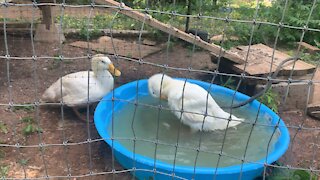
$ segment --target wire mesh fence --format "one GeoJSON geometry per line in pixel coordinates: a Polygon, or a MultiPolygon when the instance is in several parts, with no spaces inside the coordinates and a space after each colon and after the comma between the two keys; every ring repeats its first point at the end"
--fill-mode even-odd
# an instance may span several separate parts
{"type": "MultiPolygon", "coordinates": [[[[266,11],[265,1],[254,1],[250,7],[250,13],[246,14],[232,1],[217,1],[223,4],[220,9],[214,8],[216,1],[159,1],[119,2],[98,0],[84,1],[25,1],[19,2],[6,0],[1,3],[1,14],[2,26],[0,63],[1,89],[0,143],[1,175],[3,179],[130,179],[136,176],[147,179],[250,179],[255,177],[249,173],[253,171],[249,166],[259,167],[257,178],[263,179],[284,178],[319,179],[319,123],[307,115],[308,105],[316,95],[315,87],[320,83],[316,77],[319,60],[319,51],[313,58],[313,67],[306,76],[299,77],[295,73],[298,58],[305,57],[300,43],[313,38],[317,44],[320,32],[319,26],[314,26],[318,21],[319,0],[305,1],[304,17],[298,17],[299,26],[288,23],[294,2],[287,0],[279,2],[277,12],[279,21],[272,21],[260,15],[266,11]],[[240,108],[229,108],[244,101],[239,92],[249,94],[244,87],[257,80],[266,84],[285,83],[281,96],[282,107],[287,107],[290,99],[305,98],[303,109],[294,113],[278,112],[285,123],[276,115],[272,116],[262,103],[250,102],[240,108]],[[181,78],[182,86],[176,81],[172,86],[180,86],[175,94],[181,98],[176,105],[166,93],[168,103],[157,98],[149,99],[147,79],[158,72],[181,78]],[[265,76],[248,74],[250,51],[254,44],[261,42],[257,37],[266,37],[270,32],[274,33],[265,43],[272,47],[272,55],[268,57],[270,66],[265,76]],[[283,34],[299,37],[299,44],[292,48],[292,44],[286,45],[291,47],[292,62],[287,73],[280,78],[274,68],[282,66],[274,63],[278,47],[283,48],[283,34]],[[231,35],[239,36],[238,41],[245,39],[242,44],[231,44],[231,46],[247,45],[242,71],[230,71],[231,65],[225,64],[231,35]],[[102,69],[100,74],[91,74],[98,66],[94,64],[95,55],[102,52],[110,58],[114,65],[112,74],[116,74],[114,68],[120,68],[121,77],[104,76],[102,69]],[[280,146],[274,142],[285,133],[279,130],[289,128],[290,143],[285,155],[270,162],[271,154],[280,146]],[[54,90],[59,98],[54,102],[45,102],[42,95],[53,82],[57,82],[54,90]],[[215,42],[218,46],[199,40],[203,32],[199,30],[204,30],[211,35],[222,34],[221,39],[215,42]],[[224,128],[208,132],[204,130],[209,118],[227,124],[224,128]],[[229,116],[222,117],[211,112],[212,104],[211,95],[229,116]],[[52,27],[44,30],[42,36],[48,39],[53,38],[53,42],[40,42],[36,40],[39,27],[47,23],[52,27]],[[186,124],[188,115],[202,119],[196,123],[201,129],[193,132],[186,124]],[[214,84],[228,78],[235,79],[233,83],[232,92],[214,84]],[[200,85],[206,93],[194,92],[194,98],[190,106],[190,82],[200,85]],[[104,93],[105,98],[96,96],[107,87],[103,82],[113,89],[131,82],[127,89],[117,90],[104,93]],[[290,92],[298,82],[304,89],[297,92],[305,95],[299,97],[290,96],[290,92]],[[82,107],[85,123],[80,123],[72,110],[82,107]],[[231,115],[239,116],[245,119],[238,128],[228,127],[236,121],[231,115]],[[212,66],[212,54],[198,46],[215,48],[216,64],[212,66]],[[181,35],[187,26],[195,28],[194,36],[189,34],[181,35]],[[50,22],[46,22],[44,7],[51,8],[50,22]],[[102,116],[96,115],[93,123],[94,109],[98,102],[102,116]],[[64,95],[75,89],[78,96],[72,99],[64,95]],[[154,19],[164,22],[166,27],[152,24],[154,19]],[[191,42],[178,41],[187,36],[192,37],[191,42]],[[16,25],[26,22],[28,26],[20,28],[16,25]],[[204,86],[203,82],[189,80],[197,79],[208,82],[204,86]],[[143,13],[140,17],[136,19],[136,13],[143,13]],[[238,31],[237,27],[242,27],[242,32],[238,31]],[[80,98],[84,101],[77,104],[80,98]],[[97,38],[103,35],[105,39],[97,38]],[[259,152],[260,157],[254,156],[259,152]]],[[[269,87],[256,93],[262,95],[267,94],[269,87]]],[[[162,75],[159,88],[165,85],[165,79],[162,75]]],[[[165,90],[161,88],[158,95],[162,96],[165,90]]]]}

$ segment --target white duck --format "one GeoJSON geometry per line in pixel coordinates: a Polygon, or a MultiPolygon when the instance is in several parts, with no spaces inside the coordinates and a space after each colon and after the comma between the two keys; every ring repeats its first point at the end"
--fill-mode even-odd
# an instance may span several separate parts
{"type": "MultiPolygon", "coordinates": [[[[207,96],[207,91],[198,85],[183,81],[174,79],[166,75],[162,74],[155,74],[149,78],[148,83],[149,92],[152,96],[157,98],[166,99],[170,108],[170,109],[174,110],[175,117],[181,118],[182,123],[189,126],[194,131],[205,131],[222,130],[227,128],[228,119],[230,118],[230,114],[226,112],[222,109],[219,106],[211,96],[212,95],[207,96]],[[209,115],[204,119],[204,115],[206,112],[206,108],[207,98],[208,96],[207,114],[209,115]],[[182,104],[183,100],[183,112],[181,117],[182,104]]],[[[231,114],[231,120],[228,127],[234,127],[241,123],[243,119],[238,118],[231,114]]]]}
{"type": "Polygon", "coordinates": [[[86,107],[87,103],[91,104],[97,102],[105,95],[113,89],[114,79],[112,75],[116,76],[120,76],[121,72],[115,68],[113,64],[109,58],[101,54],[98,54],[93,56],[91,61],[92,71],[89,72],[89,97],[88,94],[88,71],[82,71],[66,75],[60,78],[47,89],[42,96],[41,101],[44,102],[50,102],[55,103],[59,102],[63,99],[64,104],[65,104],[73,109],[75,113],[81,120],[86,120],[79,114],[78,108],[86,107]],[[61,85],[62,87],[62,97],[61,94],[61,85]],[[60,83],[62,79],[62,84],[60,83]]]}

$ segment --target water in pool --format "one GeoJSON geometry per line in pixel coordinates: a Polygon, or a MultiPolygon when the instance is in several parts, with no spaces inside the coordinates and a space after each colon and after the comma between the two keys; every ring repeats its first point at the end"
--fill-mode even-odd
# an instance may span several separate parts
{"type": "MultiPolygon", "coordinates": [[[[159,110],[155,108],[143,106],[137,106],[134,121],[132,124],[135,107],[133,103],[126,103],[119,111],[115,112],[114,121],[114,137],[122,139],[132,139],[135,135],[137,139],[134,151],[134,145],[132,140],[116,140],[129,150],[141,155],[154,158],[155,148],[155,143],[151,142],[141,141],[141,139],[152,141],[156,141],[158,116],[159,110]]],[[[160,142],[157,147],[156,156],[157,160],[173,164],[175,155],[175,145],[177,140],[180,121],[169,110],[160,110],[158,138],[160,142]]],[[[223,154],[228,155],[221,157],[218,167],[222,167],[241,164],[241,161],[227,156],[242,158],[244,155],[250,131],[253,128],[251,124],[243,123],[237,126],[237,129],[231,128],[228,129],[223,149],[223,154]]],[[[197,167],[217,167],[217,162],[222,145],[225,131],[223,129],[211,132],[203,132],[200,148],[200,152],[196,163],[197,167]]],[[[199,147],[199,140],[201,132],[192,132],[188,126],[182,125],[180,130],[179,147],[176,154],[176,165],[185,166],[194,166],[197,151],[194,149],[199,147]]],[[[256,161],[266,158],[268,144],[275,127],[255,125],[249,142],[246,154],[246,160],[251,161],[256,161]]],[[[244,107],[236,110],[232,113],[241,118],[244,118],[246,122],[254,122],[258,112],[255,110],[244,107]]],[[[167,104],[163,101],[159,102],[159,100],[148,96],[139,96],[139,103],[149,104],[154,106],[160,103],[165,107],[167,104]]],[[[263,113],[259,113],[258,119],[257,123],[264,124],[270,124],[270,117],[263,113]]],[[[273,137],[268,151],[271,152],[276,141],[279,136],[279,131],[277,130],[273,137]]],[[[231,100],[218,95],[214,99],[221,105],[231,100]]],[[[111,124],[108,130],[111,136],[111,124]]]]}

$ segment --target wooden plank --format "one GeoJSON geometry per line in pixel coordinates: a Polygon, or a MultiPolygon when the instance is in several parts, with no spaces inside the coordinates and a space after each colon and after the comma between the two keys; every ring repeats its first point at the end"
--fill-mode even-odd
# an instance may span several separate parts
{"type": "MultiPolygon", "coordinates": [[[[265,76],[270,72],[271,64],[272,63],[272,68],[271,72],[274,72],[275,70],[282,61],[290,57],[290,56],[282,52],[276,50],[274,53],[274,60],[272,61],[272,57],[273,49],[269,47],[262,44],[251,45],[248,59],[248,63],[247,61],[246,66],[245,73],[250,75],[265,76]]],[[[312,65],[300,60],[298,60],[295,65],[293,75],[299,75],[299,76],[307,74],[313,72],[316,67],[312,65]]],[[[230,49],[233,53],[238,55],[244,59],[246,59],[247,54],[248,50],[248,46],[240,46],[230,49]]],[[[291,71],[293,67],[293,63],[287,63],[287,65],[280,70],[279,75],[288,75],[291,71]]],[[[245,64],[236,64],[232,66],[234,70],[239,73],[242,73],[245,67],[245,64]]]]}
{"type": "MultiPolygon", "coordinates": [[[[252,46],[249,48],[257,53],[255,54],[262,54],[265,56],[264,61],[271,63],[272,58],[273,48],[267,46],[263,44],[257,44],[252,46]]],[[[305,75],[305,74],[313,72],[313,71],[315,68],[315,66],[311,64],[309,64],[301,60],[297,60],[294,67],[294,74],[297,75],[305,75]]],[[[274,59],[273,63],[276,65],[279,65],[283,60],[291,57],[291,56],[280,51],[276,50],[274,53],[274,59]]],[[[288,62],[280,72],[281,75],[289,75],[293,68],[293,62],[288,62]]],[[[248,47],[248,45],[246,48],[242,47],[244,49],[243,50],[247,51],[248,47]]]]}
{"type": "Polygon", "coordinates": [[[320,120],[320,103],[316,103],[314,104],[309,104],[307,108],[307,112],[309,116],[310,114],[310,116],[320,120]]]}
{"type": "MultiPolygon", "coordinates": [[[[140,48],[138,43],[130,42],[114,38],[112,40],[111,38],[107,36],[103,36],[96,42],[89,42],[89,48],[90,48],[95,51],[103,53],[113,54],[117,54],[121,56],[126,56],[126,57],[138,59],[143,58],[149,55],[157,52],[161,50],[163,46],[154,46],[140,45],[140,48]]],[[[77,41],[70,44],[72,46],[88,49],[88,42],[84,41],[77,41]]]]}
{"type": "Polygon", "coordinates": [[[297,44],[301,46],[306,49],[309,53],[314,54],[320,52],[320,49],[317,47],[311,45],[305,42],[298,42],[297,44]]]}
{"type": "MultiPolygon", "coordinates": [[[[176,28],[167,24],[161,22],[153,18],[149,15],[148,14],[144,14],[131,8],[127,6],[122,3],[117,2],[113,0],[96,0],[95,2],[98,4],[110,5],[111,6],[121,7],[121,11],[118,12],[141,22],[143,22],[144,20],[145,24],[147,24],[164,32],[183,40],[196,45],[217,55],[219,54],[222,49],[222,56],[225,57],[238,64],[242,64],[244,63],[243,59],[239,58],[239,57],[234,55],[230,52],[225,50],[221,47],[217,45],[206,42],[199,38],[199,37],[192,34],[188,34],[183,31],[176,28]]],[[[117,10],[119,9],[115,9],[113,10],[117,10]]]]}

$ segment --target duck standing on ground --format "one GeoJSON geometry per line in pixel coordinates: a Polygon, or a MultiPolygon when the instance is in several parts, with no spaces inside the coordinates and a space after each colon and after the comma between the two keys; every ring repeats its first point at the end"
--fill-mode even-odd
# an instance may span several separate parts
{"type": "Polygon", "coordinates": [[[44,93],[41,98],[41,102],[54,103],[58,103],[62,101],[66,106],[71,107],[77,116],[82,120],[86,121],[86,118],[81,116],[78,110],[80,108],[86,107],[88,102],[90,104],[97,102],[105,95],[113,89],[114,84],[114,80],[113,76],[120,76],[121,72],[117,69],[114,66],[110,59],[102,54],[97,54],[92,57],[91,66],[93,71],[82,71],[66,75],[60,78],[49,87],[44,93]],[[88,74],[89,76],[89,83],[88,80],[88,74]],[[89,89],[89,96],[88,93],[88,87],[89,89]]]}

